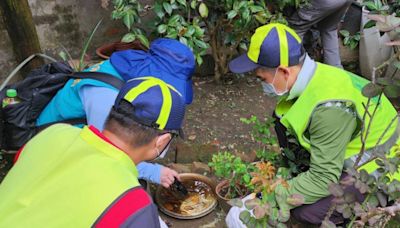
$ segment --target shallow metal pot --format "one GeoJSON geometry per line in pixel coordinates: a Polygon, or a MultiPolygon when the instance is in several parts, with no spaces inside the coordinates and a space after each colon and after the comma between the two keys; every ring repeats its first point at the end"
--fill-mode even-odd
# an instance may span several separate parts
{"type": "Polygon", "coordinates": [[[191,216],[187,216],[173,212],[170,211],[165,208],[161,203],[160,196],[161,190],[164,188],[160,185],[158,186],[155,195],[155,200],[158,206],[160,211],[161,211],[167,215],[178,219],[186,219],[184,220],[200,218],[205,216],[213,211],[216,207],[218,203],[216,194],[215,193],[215,185],[213,181],[209,178],[203,175],[198,174],[194,173],[181,173],[180,176],[181,181],[190,180],[197,180],[202,182],[208,185],[211,189],[214,194],[215,200],[216,198],[215,203],[210,206],[207,210],[199,214],[191,216]]]}

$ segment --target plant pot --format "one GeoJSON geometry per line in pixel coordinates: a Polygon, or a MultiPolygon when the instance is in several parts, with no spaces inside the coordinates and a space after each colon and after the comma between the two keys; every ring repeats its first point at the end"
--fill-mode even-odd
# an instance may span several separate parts
{"type": "Polygon", "coordinates": [[[364,5],[361,25],[361,37],[359,47],[359,55],[361,75],[371,80],[372,76],[373,68],[378,66],[385,61],[390,58],[391,53],[393,52],[393,48],[384,44],[390,41],[390,37],[387,33],[381,34],[376,25],[370,28],[364,29],[364,26],[369,20],[367,16],[369,12],[364,5]]]}
{"type": "Polygon", "coordinates": [[[225,197],[221,195],[222,190],[228,187],[229,185],[229,181],[227,180],[223,180],[216,186],[215,191],[216,194],[218,198],[218,202],[220,206],[224,211],[224,212],[228,213],[231,207],[232,206],[228,204],[228,201],[231,199],[225,198],[225,197]]]}
{"type": "Polygon", "coordinates": [[[103,45],[100,47],[96,49],[96,53],[99,57],[104,59],[108,59],[112,54],[113,53],[117,51],[127,50],[129,49],[146,51],[148,50],[139,40],[135,40],[135,41],[127,43],[123,42],[116,42],[103,45]]]}

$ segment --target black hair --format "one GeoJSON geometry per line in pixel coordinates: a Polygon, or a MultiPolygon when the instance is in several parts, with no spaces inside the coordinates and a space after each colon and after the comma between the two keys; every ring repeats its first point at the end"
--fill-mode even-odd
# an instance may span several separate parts
{"type": "Polygon", "coordinates": [[[118,107],[113,106],[105,123],[105,129],[120,137],[134,147],[139,147],[147,144],[151,142],[155,137],[159,135],[160,131],[156,129],[146,126],[137,122],[133,116],[134,108],[132,104],[122,99],[118,107]]]}

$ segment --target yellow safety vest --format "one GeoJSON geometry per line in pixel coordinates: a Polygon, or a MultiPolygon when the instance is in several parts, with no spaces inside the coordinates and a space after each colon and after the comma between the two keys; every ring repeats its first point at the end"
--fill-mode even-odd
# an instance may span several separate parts
{"type": "Polygon", "coordinates": [[[43,131],[27,143],[18,161],[8,174],[0,186],[0,227],[62,227],[75,228],[92,226],[105,209],[124,192],[139,185],[137,178],[138,174],[134,163],[124,152],[102,139],[88,128],[81,129],[62,124],[57,124],[43,131]]]}
{"type": "MultiPolygon", "coordinates": [[[[362,95],[361,90],[369,81],[356,75],[338,68],[323,64],[318,63],[313,77],[301,95],[294,101],[281,100],[278,104],[275,112],[277,116],[281,118],[280,121],[285,127],[295,135],[300,143],[306,150],[310,151],[310,144],[309,140],[304,134],[309,125],[311,117],[316,107],[321,104],[331,101],[342,101],[354,106],[358,116],[357,121],[360,126],[365,110],[363,104],[367,104],[367,98],[362,95]]],[[[369,134],[366,143],[366,156],[373,151],[378,149],[388,153],[399,138],[398,119],[393,123],[378,145],[376,145],[379,139],[392,120],[397,114],[396,110],[386,97],[382,96],[381,100],[374,118],[373,118],[369,134]]],[[[359,132],[348,144],[345,153],[346,162],[358,156],[362,145],[359,132]]],[[[373,161],[361,167],[369,173],[374,172],[379,166],[373,161]]],[[[377,104],[378,97],[376,97],[371,100],[369,111],[371,114],[377,104]]],[[[367,116],[365,126],[370,122],[370,118],[367,116]]],[[[396,174],[394,178],[400,179],[400,175],[396,174]]],[[[388,156],[394,156],[394,151],[388,156]]]]}

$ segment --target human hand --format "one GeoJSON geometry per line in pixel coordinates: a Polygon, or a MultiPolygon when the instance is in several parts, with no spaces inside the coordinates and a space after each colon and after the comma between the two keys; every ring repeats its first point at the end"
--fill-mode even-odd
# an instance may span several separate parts
{"type": "Polygon", "coordinates": [[[166,167],[162,167],[161,169],[160,178],[160,183],[163,187],[168,188],[169,188],[174,181],[175,176],[179,181],[179,175],[176,171],[166,167]]]}

